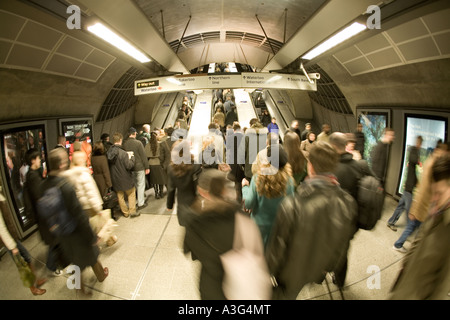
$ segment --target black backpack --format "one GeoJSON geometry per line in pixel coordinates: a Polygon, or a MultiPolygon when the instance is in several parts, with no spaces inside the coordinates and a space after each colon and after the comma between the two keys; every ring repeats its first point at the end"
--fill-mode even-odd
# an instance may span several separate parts
{"type": "Polygon", "coordinates": [[[76,229],[76,221],[72,217],[66,208],[61,190],[61,186],[68,182],[64,180],[55,186],[51,187],[44,191],[43,195],[37,202],[37,211],[40,218],[45,221],[50,232],[57,237],[71,234],[76,229]]]}
{"type": "Polygon", "coordinates": [[[384,203],[385,193],[383,188],[379,180],[373,176],[365,175],[360,178],[358,184],[357,200],[358,208],[358,219],[357,224],[359,228],[366,230],[372,230],[375,226],[378,221],[381,217],[382,212],[384,203]]]}

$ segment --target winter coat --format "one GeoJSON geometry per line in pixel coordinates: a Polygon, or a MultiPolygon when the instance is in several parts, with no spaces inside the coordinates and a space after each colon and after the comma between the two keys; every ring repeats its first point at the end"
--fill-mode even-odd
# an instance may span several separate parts
{"type": "Polygon", "coordinates": [[[261,126],[256,125],[246,130],[244,138],[241,143],[239,149],[240,154],[244,154],[245,156],[244,173],[246,178],[251,179],[252,175],[252,167],[253,163],[256,159],[257,154],[262,150],[266,148],[267,143],[267,139],[268,129],[261,126]]]}
{"type": "Polygon", "coordinates": [[[189,207],[183,206],[179,209],[189,218],[186,227],[184,247],[185,254],[190,252],[193,260],[198,260],[202,263],[199,288],[202,300],[226,300],[222,288],[224,272],[220,258],[220,255],[232,249],[235,224],[235,214],[238,210],[237,206],[218,200],[213,203],[207,202],[202,210],[189,207]]]}
{"type": "Polygon", "coordinates": [[[131,189],[135,186],[131,170],[133,169],[135,162],[135,156],[130,159],[128,153],[124,150],[122,146],[116,144],[111,146],[107,153],[107,158],[109,163],[111,178],[114,191],[126,191],[131,189]]]}
{"type": "Polygon", "coordinates": [[[50,232],[45,222],[41,219],[37,212],[36,207],[37,202],[42,194],[42,184],[44,180],[38,170],[29,169],[26,175],[24,190],[25,210],[30,211],[33,217],[35,217],[39,232],[40,235],[45,244],[50,245],[54,244],[56,239],[50,232]]]}
{"type": "Polygon", "coordinates": [[[97,155],[92,157],[92,161],[93,177],[97,185],[99,190],[102,197],[105,196],[107,189],[111,188],[112,186],[110,171],[106,155],[97,155]]]}
{"type": "Polygon", "coordinates": [[[259,175],[254,175],[250,183],[250,186],[244,186],[242,189],[244,204],[246,209],[252,209],[251,217],[255,221],[261,232],[264,245],[267,243],[273,226],[280,203],[285,197],[293,194],[295,190],[294,184],[294,180],[290,178],[286,187],[286,194],[279,197],[270,199],[263,196],[258,193],[256,187],[256,182],[259,175]]]}
{"type": "MultiPolygon", "coordinates": [[[[197,187],[196,180],[202,169],[201,164],[194,164],[188,172],[184,175],[180,177],[176,176],[174,173],[172,166],[169,166],[168,171],[168,183],[167,187],[168,191],[167,201],[166,205],[168,209],[173,209],[175,201],[175,193],[177,196],[176,200],[178,209],[181,205],[185,205],[190,206],[193,202],[195,200],[197,187]]],[[[178,221],[181,226],[185,226],[185,218],[181,212],[177,209],[177,215],[178,221]]]]}
{"type": "Polygon", "coordinates": [[[311,141],[307,139],[306,139],[301,142],[301,146],[300,147],[304,155],[308,160],[309,158],[309,154],[311,149],[316,142],[317,141],[311,141]]]}
{"type": "Polygon", "coordinates": [[[42,188],[43,192],[50,188],[58,185],[61,181],[66,180],[67,183],[62,184],[60,188],[67,211],[74,221],[76,228],[71,234],[59,237],[58,239],[65,257],[73,264],[78,266],[82,270],[88,266],[93,266],[97,261],[99,250],[95,244],[97,240],[97,237],[92,230],[89,221],[88,216],[85,214],[81,204],[77,196],[75,188],[66,178],[51,175],[42,183],[42,188]]]}
{"type": "Polygon", "coordinates": [[[403,262],[403,265],[399,275],[391,291],[390,299],[395,300],[449,300],[450,268],[450,207],[447,203],[447,207],[428,218],[421,226],[416,237],[403,262]]]}
{"type": "Polygon", "coordinates": [[[266,249],[266,257],[270,271],[277,281],[278,286],[274,291],[274,299],[295,299],[305,284],[313,282],[320,284],[323,280],[326,272],[332,272],[343,257],[346,257],[350,242],[356,229],[357,207],[355,200],[349,194],[339,187],[338,182],[329,177],[321,176],[306,179],[297,189],[296,193],[292,196],[287,197],[282,201],[272,230],[272,234],[266,249]]]}
{"type": "Polygon", "coordinates": [[[60,176],[64,177],[73,184],[79,201],[82,206],[83,210],[92,215],[101,211],[103,207],[103,201],[96,183],[94,179],[90,173],[90,170],[86,167],[79,166],[75,166],[67,170],[62,172],[60,176]],[[93,212],[89,212],[92,208],[93,212]]]}
{"type": "Polygon", "coordinates": [[[379,141],[373,149],[371,153],[372,169],[376,176],[381,182],[383,186],[385,181],[387,169],[387,165],[389,149],[389,144],[379,141]]]}
{"type": "Polygon", "coordinates": [[[16,248],[17,248],[17,246],[16,242],[11,236],[6,226],[6,224],[3,218],[1,210],[0,211],[0,239],[5,245],[8,250],[12,250],[16,248]]]}
{"type": "Polygon", "coordinates": [[[132,151],[134,153],[135,161],[134,167],[133,167],[132,171],[141,171],[149,169],[149,165],[148,163],[146,154],[142,142],[132,137],[129,137],[128,139],[124,141],[123,146],[124,150],[128,152],[128,151],[132,151]]]}

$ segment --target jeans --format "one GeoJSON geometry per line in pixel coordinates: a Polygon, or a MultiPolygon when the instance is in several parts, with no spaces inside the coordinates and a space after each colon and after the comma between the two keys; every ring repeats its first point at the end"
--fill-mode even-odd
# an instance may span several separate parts
{"type": "Polygon", "coordinates": [[[411,206],[412,200],[412,193],[404,191],[402,196],[398,204],[398,205],[390,219],[388,220],[388,224],[391,225],[395,225],[395,224],[398,220],[403,212],[405,210],[407,215],[408,214],[411,206]]]}
{"type": "Polygon", "coordinates": [[[394,243],[394,246],[397,248],[401,248],[407,239],[416,229],[420,227],[421,223],[420,221],[416,220],[411,220],[408,218],[407,226],[406,227],[399,239],[394,243]]]}
{"type": "Polygon", "coordinates": [[[145,170],[140,170],[142,171],[134,171],[132,172],[137,192],[137,204],[139,207],[144,205],[145,199],[145,188],[146,184],[145,183],[146,179],[145,170]]]}

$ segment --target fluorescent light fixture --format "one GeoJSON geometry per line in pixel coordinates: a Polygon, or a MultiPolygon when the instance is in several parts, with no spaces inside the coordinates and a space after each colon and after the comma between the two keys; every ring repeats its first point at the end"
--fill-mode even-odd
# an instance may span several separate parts
{"type": "Polygon", "coordinates": [[[341,43],[367,29],[366,25],[356,22],[344,29],[307,53],[307,54],[302,57],[302,59],[310,60],[320,55],[341,43]]]}
{"type": "Polygon", "coordinates": [[[101,23],[97,23],[87,28],[87,29],[94,34],[124,52],[140,62],[143,63],[149,62],[150,60],[147,56],[137,49],[132,45],[121,37],[102,24],[101,23]]]}

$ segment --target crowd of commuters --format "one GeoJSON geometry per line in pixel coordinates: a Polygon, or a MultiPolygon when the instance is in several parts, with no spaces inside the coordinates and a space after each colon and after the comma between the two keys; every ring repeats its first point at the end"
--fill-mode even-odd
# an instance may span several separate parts
{"type": "MultiPolygon", "coordinates": [[[[96,236],[89,224],[89,218],[102,210],[102,197],[111,190],[117,193],[119,210],[125,218],[139,216],[139,212],[149,204],[144,192],[153,187],[156,199],[166,198],[166,210],[176,210],[179,225],[185,228],[184,252],[202,264],[199,289],[202,299],[227,299],[221,284],[225,274],[220,257],[233,248],[237,214],[247,216],[261,232],[254,240],[263,247],[265,260],[274,285],[272,298],[277,299],[294,299],[307,283],[321,283],[329,272],[338,288],[345,288],[348,249],[358,229],[357,185],[361,175],[372,175],[385,185],[390,148],[395,136],[394,131],[387,127],[371,154],[372,163],[364,159],[364,135],[359,124],[353,133],[332,132],[330,124],[323,124],[321,132],[317,136],[309,122],[301,132],[298,120],[293,121],[281,142],[276,121],[264,110],[261,118],[251,119],[249,128],[240,128],[232,90],[216,90],[213,116],[197,153],[189,140],[176,130],[188,128],[193,109],[188,98],[184,100],[174,125],[161,130],[144,124],[141,133],[130,127],[125,141],[121,133],[114,133],[110,142],[106,133],[95,143],[90,161],[93,174],[87,169],[87,160],[75,152],[70,159],[64,148],[56,148],[49,153],[49,177],[44,180],[32,170],[38,168],[40,154],[35,152],[28,155],[30,169],[27,179],[30,185],[31,205],[37,201],[41,191],[57,184],[70,205],[67,209],[80,222],[73,234],[57,239],[46,230],[43,221],[37,220],[42,238],[49,247],[47,269],[57,273],[61,257],[83,269],[91,266],[99,281],[103,281],[110,271],[100,263],[96,236]]],[[[396,231],[395,225],[404,210],[408,216],[408,224],[403,234],[393,247],[405,253],[403,242],[418,228],[418,235],[392,291],[392,298],[445,298],[444,278],[448,267],[449,232],[448,228],[450,177],[448,144],[440,142],[425,166],[420,185],[414,170],[420,163],[420,148],[423,138],[417,136],[417,144],[411,148],[408,161],[408,172],[405,190],[397,208],[388,222],[388,227],[396,231]],[[430,255],[430,261],[424,266],[422,260],[430,255]]],[[[15,255],[22,251],[20,242],[10,240],[0,223],[0,237],[7,239],[8,247],[15,255]]],[[[42,294],[46,291],[38,288],[46,280],[40,280],[29,289],[35,294],[42,294]]],[[[111,234],[110,246],[118,239],[111,234]]]]}

